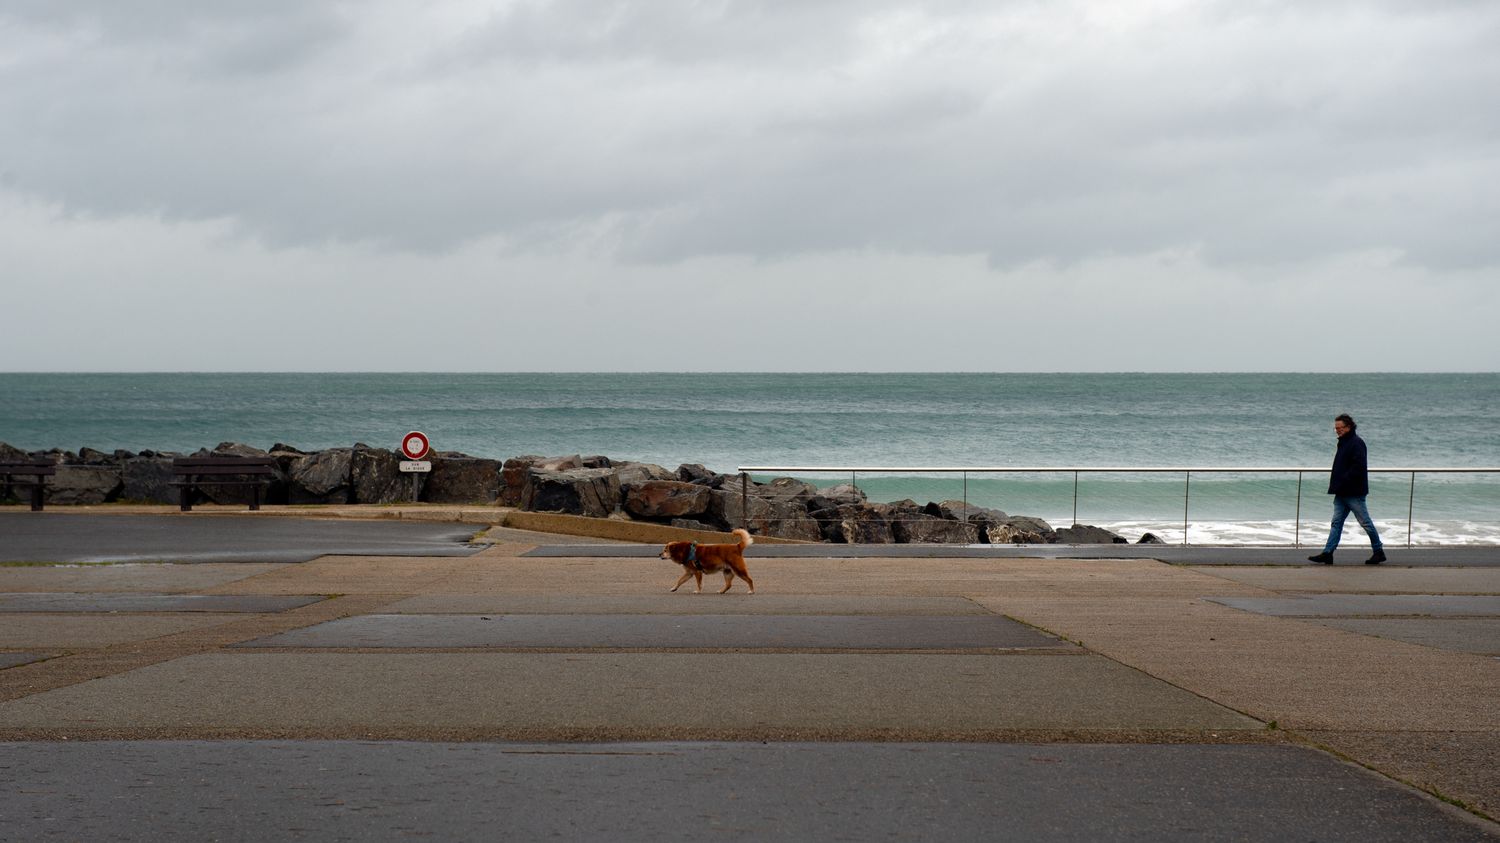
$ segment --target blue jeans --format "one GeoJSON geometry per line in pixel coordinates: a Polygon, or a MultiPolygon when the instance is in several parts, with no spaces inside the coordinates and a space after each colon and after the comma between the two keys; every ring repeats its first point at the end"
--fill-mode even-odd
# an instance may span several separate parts
{"type": "Polygon", "coordinates": [[[1382,551],[1382,543],[1375,526],[1368,512],[1365,497],[1334,496],[1334,512],[1331,524],[1331,530],[1323,552],[1330,554],[1336,549],[1340,541],[1344,523],[1351,511],[1360,525],[1369,536],[1373,551],[1382,551]]]}

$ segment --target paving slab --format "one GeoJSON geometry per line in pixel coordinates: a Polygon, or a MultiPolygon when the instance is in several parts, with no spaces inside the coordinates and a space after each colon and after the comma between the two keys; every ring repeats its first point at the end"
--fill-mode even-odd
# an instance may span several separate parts
{"type": "Polygon", "coordinates": [[[231,621],[240,615],[205,613],[163,615],[105,614],[66,615],[46,614],[11,614],[0,625],[0,647],[16,648],[73,649],[104,647],[131,641],[143,641],[190,630],[209,627],[231,621]]]}
{"type": "Polygon", "coordinates": [[[1358,594],[1319,594],[1315,595],[1268,598],[1254,597],[1214,597],[1209,599],[1220,604],[1247,611],[1280,617],[1401,616],[1476,617],[1500,617],[1500,597],[1464,595],[1380,595],[1358,594]]]}
{"type": "Polygon", "coordinates": [[[771,594],[757,594],[754,600],[720,600],[708,595],[703,599],[682,599],[681,595],[660,593],[645,595],[598,595],[435,594],[416,596],[387,606],[389,612],[419,614],[603,614],[821,615],[949,616],[994,614],[964,597],[914,597],[771,594]]]}
{"type": "Polygon", "coordinates": [[[48,511],[41,513],[0,511],[0,561],[109,562],[165,561],[194,562],[301,562],[328,554],[382,555],[468,556],[482,549],[467,542],[477,529],[467,524],[396,521],[349,521],[323,518],[255,517],[189,514],[161,515],[103,515],[48,511]]]}
{"type": "Polygon", "coordinates": [[[8,668],[26,664],[46,658],[44,654],[19,652],[21,653],[0,653],[0,669],[8,668]]]}
{"type": "Polygon", "coordinates": [[[235,651],[186,657],[0,704],[0,731],[126,737],[240,737],[244,736],[466,738],[545,740],[581,739],[913,739],[975,739],[1006,730],[1265,730],[1262,723],[1109,660],[1091,655],[986,655],[679,653],[304,653],[235,651]]]}
{"type": "Polygon", "coordinates": [[[1343,566],[1331,567],[1318,565],[1306,567],[1269,567],[1194,566],[1192,570],[1227,580],[1281,592],[1379,593],[1481,594],[1500,595],[1500,568],[1484,567],[1441,567],[1343,566]]]}
{"type": "Polygon", "coordinates": [[[59,563],[17,567],[0,565],[0,592],[189,592],[232,583],[285,567],[285,563],[109,563],[95,564],[59,563]]]}
{"type": "Polygon", "coordinates": [[[1456,652],[1500,656],[1500,618],[1319,618],[1318,624],[1362,634],[1456,652]]]}
{"type": "Polygon", "coordinates": [[[482,648],[790,650],[900,650],[1077,649],[1075,645],[996,615],[931,617],[911,616],[704,615],[642,616],[612,614],[528,615],[445,615],[375,614],[341,619],[249,642],[241,647],[316,648],[482,648]]]}
{"type": "Polygon", "coordinates": [[[0,613],[45,613],[197,612],[232,613],[274,613],[304,606],[326,599],[322,596],[304,596],[141,594],[34,593],[0,594],[0,613]]]}
{"type": "Polygon", "coordinates": [[[1175,746],[858,743],[638,743],[576,744],[332,742],[108,742],[0,744],[0,811],[15,839],[38,840],[60,833],[74,839],[157,840],[407,839],[734,840],[1023,840],[1038,841],[1308,840],[1374,843],[1438,840],[1466,843],[1495,840],[1495,827],[1382,777],[1318,751],[1290,746],[1175,746]]]}

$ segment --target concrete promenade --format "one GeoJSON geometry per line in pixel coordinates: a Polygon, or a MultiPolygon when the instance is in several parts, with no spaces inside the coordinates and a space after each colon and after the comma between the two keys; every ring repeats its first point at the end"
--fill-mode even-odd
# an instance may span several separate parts
{"type": "Polygon", "coordinates": [[[1500,840],[1500,614],[1500,549],[1411,550],[1422,562],[1365,568],[1351,547],[1334,567],[1227,560],[1221,548],[1210,559],[862,556],[829,558],[759,545],[747,554],[757,594],[706,576],[703,594],[666,592],[681,570],[631,545],[500,527],[454,508],[342,509],[334,538],[302,518],[264,537],[264,562],[234,526],[308,511],[174,513],[134,507],[129,516],[155,519],[150,553],[136,557],[109,514],[0,512],[0,545],[47,547],[0,569],[0,839],[397,839],[423,834],[445,839],[556,836],[573,839],[854,838],[1500,840]],[[246,562],[199,561],[229,542],[246,562]],[[153,560],[149,563],[58,565],[87,558],[153,560]],[[290,545],[315,547],[321,555],[287,562],[290,545]]]}

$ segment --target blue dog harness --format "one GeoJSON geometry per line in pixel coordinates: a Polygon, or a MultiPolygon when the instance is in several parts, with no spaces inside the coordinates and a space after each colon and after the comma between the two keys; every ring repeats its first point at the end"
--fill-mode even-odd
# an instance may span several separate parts
{"type": "Polygon", "coordinates": [[[697,542],[690,542],[689,547],[687,562],[692,565],[695,569],[702,570],[701,566],[698,561],[696,552],[697,546],[697,542]]]}

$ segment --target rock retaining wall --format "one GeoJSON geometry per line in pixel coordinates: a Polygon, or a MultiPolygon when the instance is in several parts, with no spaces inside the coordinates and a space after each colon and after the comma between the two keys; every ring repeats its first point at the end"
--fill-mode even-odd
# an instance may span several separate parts
{"type": "MultiPolygon", "coordinates": [[[[521,456],[501,461],[454,452],[434,452],[430,474],[401,474],[399,453],[363,445],[307,452],[278,442],[267,451],[228,441],[191,456],[269,456],[278,469],[262,500],[269,504],[391,504],[412,502],[415,476],[416,502],[512,506],[528,511],[615,518],[722,531],[745,525],[753,534],[790,539],[839,543],[1125,543],[1124,536],[1084,524],[1056,530],[1041,519],[950,501],[921,505],[911,500],[869,503],[861,490],[845,483],[822,489],[791,477],[743,486],[741,475],[718,474],[696,463],[679,466],[675,471],[653,464],[617,460],[603,456],[521,456]]],[[[51,458],[60,466],[48,485],[47,504],[178,503],[177,488],[170,485],[172,458],[186,454],[153,451],[104,453],[97,450],[24,452],[0,442],[0,459],[51,458]]],[[[248,504],[248,490],[238,486],[200,490],[198,503],[248,504]]],[[[0,484],[0,502],[18,503],[26,494],[0,484]]]]}

